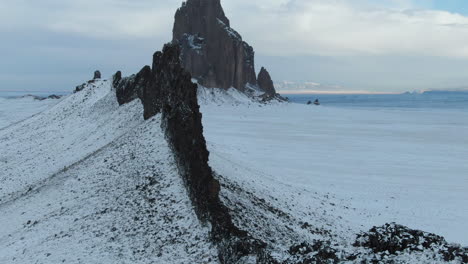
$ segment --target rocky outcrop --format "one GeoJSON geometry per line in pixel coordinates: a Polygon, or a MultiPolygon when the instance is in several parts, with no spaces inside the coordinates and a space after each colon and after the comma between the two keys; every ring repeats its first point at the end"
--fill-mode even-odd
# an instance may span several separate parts
{"type": "Polygon", "coordinates": [[[182,49],[181,59],[183,67],[204,86],[212,88],[222,88],[227,89],[233,87],[244,92],[246,84],[257,85],[254,64],[254,53],[253,48],[243,41],[241,36],[234,30],[230,27],[230,23],[228,19],[225,15],[221,5],[220,0],[187,0],[177,11],[175,15],[175,21],[173,31],[173,41],[179,43],[182,49]]]}
{"type": "Polygon", "coordinates": [[[94,72],[94,75],[92,80],[90,80],[87,82],[80,85],[75,88],[74,93],[76,93],[81,91],[89,84],[93,83],[97,80],[101,79],[101,74],[98,70],[94,72]]]}
{"type": "Polygon", "coordinates": [[[101,75],[100,70],[99,72],[98,70],[94,72],[94,76],[93,80],[100,79],[101,79],[101,75]]]}
{"type": "Polygon", "coordinates": [[[180,173],[185,183],[196,213],[201,221],[210,223],[212,228],[212,238],[218,246],[220,260],[224,263],[237,263],[245,257],[250,256],[267,263],[272,263],[265,249],[266,244],[251,237],[245,232],[236,227],[233,223],[227,207],[221,201],[219,196],[220,185],[208,163],[209,154],[203,134],[202,118],[197,99],[197,85],[192,82],[192,77],[182,66],[180,62],[180,46],[175,44],[164,45],[163,52],[156,52],[153,57],[153,67],[146,66],[139,74],[126,78],[122,78],[120,73],[115,74],[113,82],[116,93],[120,90],[122,103],[140,97],[144,106],[144,118],[148,119],[157,114],[162,113],[162,127],[175,156],[180,173]],[[137,91],[142,91],[139,96],[137,91]],[[125,95],[122,91],[128,91],[125,95]]]}
{"type": "Polygon", "coordinates": [[[372,249],[375,254],[388,255],[394,255],[403,252],[410,252],[428,250],[434,250],[436,254],[440,254],[445,261],[459,260],[463,263],[468,263],[468,248],[463,248],[459,246],[448,244],[443,237],[433,234],[417,230],[415,230],[393,223],[378,227],[374,227],[369,232],[363,233],[358,235],[354,246],[366,247],[372,249]]]}
{"type": "Polygon", "coordinates": [[[266,95],[272,96],[276,95],[276,90],[275,90],[273,82],[269,73],[264,67],[262,67],[259,73],[258,78],[258,85],[261,90],[265,92],[266,95]]]}
{"type": "Polygon", "coordinates": [[[140,72],[135,75],[129,77],[123,78],[121,73],[119,70],[113,77],[113,86],[116,90],[116,93],[119,104],[120,105],[127,103],[137,98],[142,98],[142,94],[145,87],[151,83],[152,73],[150,66],[144,66],[140,71],[140,72]]]}

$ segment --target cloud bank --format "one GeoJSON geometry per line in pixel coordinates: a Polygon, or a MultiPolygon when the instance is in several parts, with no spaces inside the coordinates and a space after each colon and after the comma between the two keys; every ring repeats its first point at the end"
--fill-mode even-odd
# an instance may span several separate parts
{"type": "MultiPolygon", "coordinates": [[[[261,58],[274,57],[294,58],[336,57],[340,63],[352,60],[356,65],[369,64],[369,58],[375,58],[383,63],[391,57],[401,58],[402,64],[408,57],[414,63],[415,57],[421,58],[421,64],[411,63],[416,67],[424,67],[424,57],[436,62],[438,57],[445,61],[455,59],[459,68],[468,65],[468,17],[455,13],[432,9],[434,1],[428,0],[260,0],[221,0],[226,12],[233,25],[256,50],[261,62],[275,63],[275,60],[261,58]]],[[[0,46],[7,60],[0,63],[0,69],[3,75],[20,75],[25,72],[14,70],[28,60],[20,55],[29,53],[23,50],[34,51],[35,60],[46,60],[49,66],[40,70],[51,74],[65,62],[67,57],[83,65],[75,72],[81,72],[86,64],[110,68],[110,62],[120,65],[132,65],[128,70],[136,70],[137,65],[142,65],[143,53],[149,55],[170,40],[174,13],[181,4],[181,0],[103,0],[99,1],[85,0],[20,0],[14,1],[0,0],[0,32],[9,37],[0,46]],[[133,51],[137,60],[129,55],[133,51]]],[[[458,86],[468,81],[449,67],[445,70],[437,67],[427,73],[427,78],[421,78],[420,86],[427,86],[433,83],[443,86],[450,76],[458,86]],[[440,72],[441,76],[432,76],[440,72]]],[[[344,84],[339,75],[325,72],[321,75],[336,79],[313,79],[306,73],[298,79],[344,84]]],[[[365,86],[365,72],[368,68],[361,66],[363,72],[356,73],[356,79],[346,78],[350,86],[365,86]]],[[[395,67],[394,63],[388,66],[378,65],[382,71],[395,67]]],[[[37,74],[32,67],[26,71],[32,74],[37,74]]],[[[415,74],[424,75],[419,68],[415,74]]],[[[393,80],[392,85],[403,86],[393,80]]],[[[402,76],[389,76],[394,79],[402,76]]],[[[374,82],[368,86],[378,84],[374,82]]]]}

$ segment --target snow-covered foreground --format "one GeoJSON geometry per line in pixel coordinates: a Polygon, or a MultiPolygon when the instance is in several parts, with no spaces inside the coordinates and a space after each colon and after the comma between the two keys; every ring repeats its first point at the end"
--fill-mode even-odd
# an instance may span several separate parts
{"type": "MultiPolygon", "coordinates": [[[[313,227],[328,230],[340,241],[352,243],[357,233],[368,230],[372,227],[394,222],[444,236],[448,241],[468,245],[468,123],[468,112],[396,110],[365,110],[319,107],[294,104],[283,104],[266,106],[211,103],[202,98],[203,122],[210,155],[210,164],[217,173],[270,203],[313,227]]],[[[223,189],[227,200],[232,199],[232,194],[223,189]]]]}
{"type": "Polygon", "coordinates": [[[53,99],[37,100],[30,96],[27,96],[19,98],[0,98],[0,129],[4,128],[8,126],[26,119],[51,107],[60,101],[57,99],[53,99]]]}
{"type": "Polygon", "coordinates": [[[196,263],[206,263],[217,262],[217,252],[208,238],[208,227],[201,226],[194,212],[182,181],[175,166],[171,151],[160,128],[160,116],[144,121],[142,115],[143,109],[139,99],[119,108],[114,92],[107,81],[98,81],[81,92],[68,97],[53,107],[29,119],[0,130],[0,263],[196,263]]]}
{"type": "MultiPolygon", "coordinates": [[[[210,152],[210,163],[221,183],[221,198],[228,208],[236,225],[267,244],[274,258],[287,263],[294,263],[293,247],[301,251],[303,242],[332,247],[339,259],[355,255],[348,263],[367,263],[376,258],[370,249],[353,246],[357,234],[390,221],[446,236],[448,241],[467,245],[467,181],[468,113],[458,112],[389,110],[385,111],[353,110],[280,103],[258,104],[234,90],[225,91],[200,88],[199,92],[206,138],[210,152]]],[[[143,108],[139,99],[119,107],[109,81],[95,81],[80,92],[66,97],[47,109],[24,106],[32,117],[22,120],[25,116],[11,119],[0,131],[0,263],[218,263],[217,250],[209,234],[209,228],[198,221],[168,145],[160,128],[160,115],[145,122],[142,117],[143,108]]],[[[432,249],[391,255],[393,263],[434,263],[442,260],[432,249]]]]}

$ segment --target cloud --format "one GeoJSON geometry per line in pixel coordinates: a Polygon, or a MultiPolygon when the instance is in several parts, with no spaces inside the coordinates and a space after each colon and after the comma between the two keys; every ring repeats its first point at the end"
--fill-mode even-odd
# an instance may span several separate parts
{"type": "MultiPolygon", "coordinates": [[[[459,86],[468,84],[468,17],[458,14],[434,9],[434,0],[221,0],[232,26],[255,48],[257,66],[267,66],[275,80],[311,81],[326,84],[328,88],[335,84],[354,90],[386,90],[459,86]]],[[[183,0],[16,0],[0,0],[0,26],[2,59],[0,63],[0,72],[8,75],[0,76],[0,88],[7,89],[17,88],[28,89],[33,85],[38,89],[66,89],[88,78],[94,69],[100,69],[106,76],[120,69],[126,74],[137,72],[142,65],[151,63],[151,55],[171,38],[174,13],[183,0]],[[44,77],[38,82],[38,74],[44,77]]]]}
{"type": "Polygon", "coordinates": [[[262,47],[261,52],[270,55],[324,55],[329,56],[372,55],[405,54],[431,56],[468,57],[468,17],[443,11],[419,9],[415,9],[411,1],[394,1],[393,5],[376,6],[361,0],[359,5],[355,1],[323,0],[295,0],[284,4],[272,5],[268,7],[259,6],[254,12],[242,14],[243,19],[235,19],[245,38],[251,40],[256,47],[262,47]]]}
{"type": "MultiPolygon", "coordinates": [[[[223,4],[236,29],[243,35],[245,39],[256,47],[257,52],[267,55],[319,55],[336,56],[364,54],[404,54],[432,56],[468,57],[468,17],[444,11],[417,8],[434,6],[431,0],[384,0],[380,1],[362,0],[223,0],[223,4]]],[[[88,37],[110,39],[125,39],[132,38],[141,39],[158,37],[170,40],[174,11],[180,6],[181,0],[141,0],[137,1],[123,0],[103,0],[99,1],[85,0],[42,0],[20,0],[13,2],[5,0],[0,0],[1,13],[0,22],[4,30],[17,27],[79,34],[88,37]]]]}

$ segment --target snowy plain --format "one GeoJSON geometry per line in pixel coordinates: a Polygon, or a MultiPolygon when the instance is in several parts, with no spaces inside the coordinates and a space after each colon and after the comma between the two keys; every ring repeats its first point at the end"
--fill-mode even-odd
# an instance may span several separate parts
{"type": "Polygon", "coordinates": [[[352,109],[294,104],[257,105],[247,103],[243,100],[228,104],[217,96],[210,100],[202,99],[207,97],[204,90],[201,101],[205,134],[210,152],[210,164],[217,173],[236,182],[244,188],[258,194],[274,203],[288,204],[292,214],[306,222],[329,229],[344,240],[353,240],[356,233],[392,222],[444,236],[448,242],[468,245],[468,111],[397,109],[352,109]]]}
{"type": "Polygon", "coordinates": [[[26,119],[51,107],[59,102],[59,100],[55,99],[38,100],[31,96],[26,96],[19,98],[4,98],[0,97],[0,129],[10,125],[21,121],[26,119]]]}

